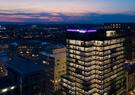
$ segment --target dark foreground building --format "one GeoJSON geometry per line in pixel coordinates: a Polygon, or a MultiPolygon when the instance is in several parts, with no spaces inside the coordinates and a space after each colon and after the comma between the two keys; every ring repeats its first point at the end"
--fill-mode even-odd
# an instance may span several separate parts
{"type": "Polygon", "coordinates": [[[42,65],[31,63],[30,61],[22,59],[23,58],[15,57],[13,60],[6,62],[6,65],[9,71],[14,73],[14,74],[16,77],[16,87],[17,95],[43,95],[45,90],[44,85],[44,67],[42,65]]]}
{"type": "Polygon", "coordinates": [[[44,71],[45,69],[43,65],[39,64],[32,63],[31,61],[27,60],[24,59],[20,57],[14,56],[14,57],[12,60],[8,60],[4,62],[4,64],[7,70],[8,70],[8,74],[5,76],[4,77],[0,77],[0,95],[45,95],[45,71],[44,71]]]}
{"type": "Polygon", "coordinates": [[[133,61],[126,61],[124,65],[124,66],[126,73],[126,91],[127,95],[134,95],[135,93],[135,60],[131,60],[133,61]]]}
{"type": "Polygon", "coordinates": [[[125,39],[124,38],[124,32],[120,32],[115,30],[90,30],[68,29],[66,33],[67,33],[67,41],[66,39],[67,45],[67,72],[66,76],[63,76],[62,81],[62,90],[64,95],[125,95],[125,74],[123,66],[124,60],[124,48],[123,44],[125,39]]]}
{"type": "Polygon", "coordinates": [[[0,51],[0,95],[16,95],[16,91],[15,90],[16,86],[15,77],[13,73],[8,71],[4,63],[6,60],[7,62],[7,57],[6,53],[2,51],[1,53],[0,51]]]}
{"type": "Polygon", "coordinates": [[[12,72],[8,72],[8,75],[1,77],[0,78],[0,95],[18,95],[20,94],[17,94],[16,87],[16,80],[14,74],[12,72]]]}

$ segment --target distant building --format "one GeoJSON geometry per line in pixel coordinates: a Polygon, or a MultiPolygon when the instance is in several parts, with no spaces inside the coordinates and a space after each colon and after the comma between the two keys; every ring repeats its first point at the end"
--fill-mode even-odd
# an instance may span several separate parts
{"type": "Polygon", "coordinates": [[[124,65],[126,73],[126,91],[127,95],[134,95],[135,93],[135,60],[133,61],[126,61],[124,65]]]}
{"type": "Polygon", "coordinates": [[[29,41],[23,42],[18,46],[16,50],[17,54],[27,59],[29,59],[33,61],[34,62],[36,62],[39,58],[39,53],[41,50],[41,46],[42,46],[40,41],[30,40],[32,41],[27,40],[29,41]]]}
{"type": "Polygon", "coordinates": [[[46,95],[53,95],[59,93],[61,89],[61,76],[66,74],[66,48],[63,46],[59,45],[55,45],[47,43],[42,43],[44,44],[43,48],[45,49],[41,52],[40,53],[40,63],[45,64],[43,65],[47,66],[46,79],[46,95]]]}
{"type": "Polygon", "coordinates": [[[7,70],[4,65],[2,61],[0,61],[0,77],[6,76],[8,72],[7,71],[7,70]]]}
{"type": "Polygon", "coordinates": [[[8,75],[8,72],[4,64],[5,60],[6,60],[8,59],[4,56],[8,56],[4,53],[6,52],[0,52],[0,77],[3,77],[8,75]]]}
{"type": "Polygon", "coordinates": [[[8,44],[9,35],[8,35],[5,27],[0,25],[0,45],[6,45],[7,42],[8,44]]]}
{"type": "Polygon", "coordinates": [[[112,30],[106,29],[108,30],[93,29],[89,30],[85,29],[86,30],[72,29],[68,29],[66,33],[67,33],[67,72],[66,76],[63,76],[62,81],[62,90],[64,95],[125,95],[125,74],[123,66],[124,60],[124,40],[125,40],[124,36],[124,32],[120,32],[114,29],[112,30]]]}
{"type": "Polygon", "coordinates": [[[18,43],[17,42],[13,42],[13,43],[8,44],[8,50],[7,51],[8,59],[11,60],[14,58],[14,54],[15,56],[17,51],[16,50],[18,46],[18,43]]]}
{"type": "Polygon", "coordinates": [[[134,32],[135,30],[134,31],[135,27],[135,23],[105,23],[104,25],[104,29],[118,29],[122,31],[124,31],[131,30],[131,32],[134,32]],[[122,29],[123,29],[124,30],[122,30],[122,29]]]}

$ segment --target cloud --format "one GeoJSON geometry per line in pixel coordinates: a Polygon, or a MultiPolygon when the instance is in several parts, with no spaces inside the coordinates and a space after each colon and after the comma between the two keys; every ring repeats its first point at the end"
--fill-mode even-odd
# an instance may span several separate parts
{"type": "Polygon", "coordinates": [[[103,13],[105,14],[99,13],[98,12],[96,13],[68,13],[52,12],[29,12],[24,10],[20,11],[14,11],[4,10],[0,10],[0,22],[39,22],[37,23],[44,22],[67,22],[84,23],[95,23],[112,22],[135,22],[135,12],[131,12],[126,14],[124,13],[119,14],[117,13],[108,14],[106,13],[107,14],[103,13]]]}

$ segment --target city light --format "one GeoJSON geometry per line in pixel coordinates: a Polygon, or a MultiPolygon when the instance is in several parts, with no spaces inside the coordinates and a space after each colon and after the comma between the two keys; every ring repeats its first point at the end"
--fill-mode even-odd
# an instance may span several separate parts
{"type": "Polygon", "coordinates": [[[4,93],[8,91],[8,88],[6,88],[1,91],[4,93]]]}
{"type": "Polygon", "coordinates": [[[87,33],[91,32],[92,33],[93,32],[97,32],[97,30],[88,30],[76,29],[67,29],[67,32],[78,32],[83,33],[87,33]]]}
{"type": "Polygon", "coordinates": [[[9,88],[12,90],[15,89],[15,86],[13,86],[9,88]]]}

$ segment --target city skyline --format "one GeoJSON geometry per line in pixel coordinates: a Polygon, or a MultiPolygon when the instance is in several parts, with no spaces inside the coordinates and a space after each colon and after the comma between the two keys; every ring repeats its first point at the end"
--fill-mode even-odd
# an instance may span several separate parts
{"type": "Polygon", "coordinates": [[[9,0],[0,0],[1,1],[0,6],[0,22],[73,22],[94,23],[113,22],[135,22],[135,7],[134,5],[135,1],[133,0],[118,0],[120,1],[114,0],[108,0],[110,1],[102,0],[74,0],[69,2],[69,0],[37,0],[12,0],[9,4],[9,0]]]}

